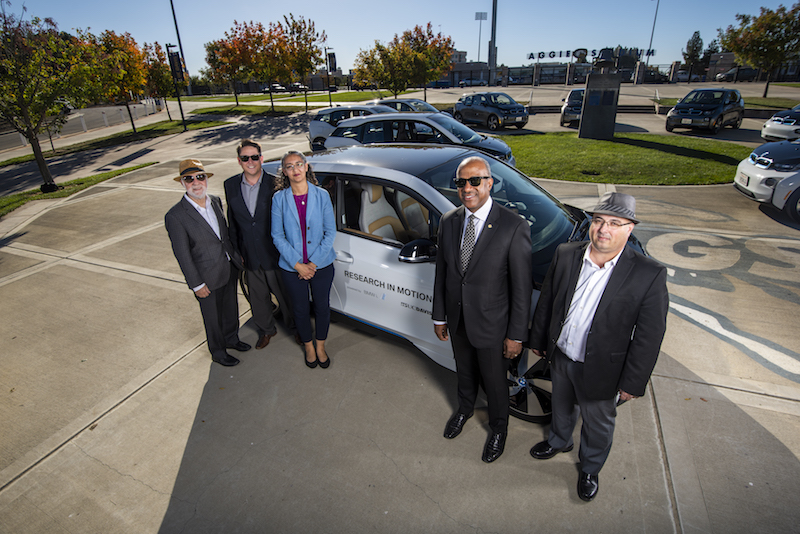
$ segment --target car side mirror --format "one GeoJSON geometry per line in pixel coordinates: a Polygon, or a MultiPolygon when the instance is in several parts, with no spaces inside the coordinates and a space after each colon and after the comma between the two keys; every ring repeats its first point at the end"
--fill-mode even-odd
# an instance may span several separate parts
{"type": "Polygon", "coordinates": [[[407,263],[430,263],[435,262],[438,248],[430,239],[416,239],[403,246],[398,256],[399,261],[407,263]]]}

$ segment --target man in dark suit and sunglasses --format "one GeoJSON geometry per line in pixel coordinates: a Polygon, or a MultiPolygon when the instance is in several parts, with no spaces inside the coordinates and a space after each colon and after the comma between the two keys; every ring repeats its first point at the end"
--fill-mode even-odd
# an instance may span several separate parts
{"type": "Polygon", "coordinates": [[[456,363],[458,387],[458,408],[445,427],[444,438],[452,439],[459,435],[465,423],[472,415],[480,383],[487,394],[490,434],[481,459],[489,464],[502,454],[506,440],[509,410],[507,378],[508,360],[517,356],[522,350],[521,341],[527,338],[532,288],[532,258],[530,232],[526,221],[508,209],[492,201],[491,193],[494,182],[488,162],[481,157],[470,157],[460,163],[454,180],[462,206],[445,214],[440,222],[432,315],[435,333],[441,341],[451,340],[456,363]]]}
{"type": "Polygon", "coordinates": [[[238,309],[236,295],[236,268],[230,263],[241,264],[241,258],[231,244],[220,198],[207,194],[207,181],[213,174],[207,173],[199,160],[189,159],[180,162],[179,175],[173,179],[181,182],[185,189],[184,197],[166,213],[165,223],[171,242],[173,251],[189,287],[193,290],[200,305],[207,337],[207,343],[213,361],[225,366],[232,366],[239,363],[238,359],[226,352],[228,348],[243,351],[250,350],[251,346],[238,339],[238,309]]]}
{"type": "Polygon", "coordinates": [[[272,306],[271,293],[275,295],[288,328],[294,331],[294,322],[289,303],[284,297],[281,279],[277,271],[278,253],[271,238],[271,208],[274,189],[272,179],[262,169],[263,158],[260,144],[246,138],[237,145],[237,160],[243,172],[229,178],[224,182],[231,241],[243,257],[246,279],[253,318],[258,334],[257,349],[264,349],[277,332],[272,306]]]}

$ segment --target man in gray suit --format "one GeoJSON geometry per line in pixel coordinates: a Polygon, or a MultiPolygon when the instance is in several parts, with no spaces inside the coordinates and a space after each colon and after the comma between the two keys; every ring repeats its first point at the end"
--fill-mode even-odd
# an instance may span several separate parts
{"type": "Polygon", "coordinates": [[[521,341],[527,338],[532,287],[532,259],[530,231],[525,221],[510,210],[492,201],[491,193],[494,182],[488,162],[481,157],[470,157],[461,162],[456,173],[455,183],[462,206],[445,214],[440,222],[432,317],[436,336],[444,342],[451,338],[457,369],[458,391],[458,409],[446,425],[444,437],[450,439],[459,435],[467,419],[472,416],[479,385],[482,381],[488,400],[489,424],[491,433],[485,445],[482,460],[488,463],[494,461],[502,454],[506,440],[509,410],[507,376],[508,362],[522,351],[521,341]]]}
{"type": "Polygon", "coordinates": [[[182,183],[186,191],[184,197],[166,213],[165,222],[174,253],[188,285],[194,292],[199,302],[207,336],[207,343],[213,361],[225,366],[232,366],[239,363],[238,359],[227,353],[227,348],[243,351],[250,350],[250,345],[240,341],[238,335],[238,309],[236,295],[237,269],[231,265],[232,260],[241,266],[241,258],[231,245],[220,199],[207,193],[207,179],[214,175],[205,171],[201,162],[193,158],[180,162],[180,175],[174,179],[182,183]]]}
{"type": "Polygon", "coordinates": [[[634,224],[639,222],[635,216],[635,198],[619,193],[606,193],[591,213],[590,241],[566,243],[558,247],[544,282],[534,316],[529,341],[533,352],[550,360],[552,380],[552,421],[548,439],[533,446],[530,452],[534,458],[543,460],[573,449],[572,433],[580,413],[582,421],[579,455],[581,470],[577,486],[578,496],[585,501],[593,500],[599,488],[598,474],[607,459],[612,444],[617,404],[643,395],[658,356],[665,329],[669,302],[666,284],[666,269],[660,264],[626,246],[634,224]]]}

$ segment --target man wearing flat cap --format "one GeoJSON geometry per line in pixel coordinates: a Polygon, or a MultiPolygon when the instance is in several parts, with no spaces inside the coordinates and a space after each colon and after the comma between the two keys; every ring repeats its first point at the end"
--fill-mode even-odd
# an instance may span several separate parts
{"type": "Polygon", "coordinates": [[[238,312],[236,290],[236,269],[231,262],[241,265],[241,258],[231,244],[220,198],[207,194],[207,181],[213,174],[205,171],[201,162],[195,159],[181,160],[179,176],[173,179],[181,182],[186,191],[182,199],[166,213],[165,222],[174,253],[188,285],[194,292],[199,302],[207,337],[207,343],[213,361],[225,366],[232,366],[239,363],[238,359],[226,352],[228,348],[243,351],[250,350],[250,345],[240,341],[238,335],[238,312]]]}
{"type": "Polygon", "coordinates": [[[592,212],[588,242],[569,242],[558,247],[544,282],[533,319],[529,342],[534,354],[547,357],[551,365],[552,387],[552,421],[548,439],[533,446],[530,453],[535,459],[545,460],[573,449],[572,435],[579,413],[582,419],[579,455],[580,469],[577,491],[581,500],[590,501],[596,496],[599,486],[598,474],[607,459],[612,444],[617,404],[643,395],[658,356],[665,331],[669,301],[666,284],[666,270],[661,264],[626,245],[634,225],[639,222],[635,216],[635,198],[619,193],[606,193],[592,212]]]}

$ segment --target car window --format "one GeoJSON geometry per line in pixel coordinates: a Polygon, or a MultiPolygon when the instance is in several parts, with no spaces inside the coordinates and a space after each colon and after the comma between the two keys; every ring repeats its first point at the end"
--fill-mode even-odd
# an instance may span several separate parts
{"type": "Polygon", "coordinates": [[[331,135],[331,137],[339,137],[353,139],[358,139],[361,127],[359,126],[352,126],[348,127],[340,127],[335,130],[331,135]]]}
{"type": "Polygon", "coordinates": [[[338,124],[342,120],[350,118],[351,114],[350,110],[337,110],[330,113],[330,123],[334,125],[338,124]]]}
{"type": "Polygon", "coordinates": [[[444,140],[442,134],[431,126],[422,122],[415,121],[413,124],[413,130],[415,134],[415,140],[422,143],[442,143],[444,140]]]}
{"type": "Polygon", "coordinates": [[[361,138],[361,143],[377,143],[385,141],[384,121],[374,121],[364,124],[363,136],[361,138]]]}
{"type": "Polygon", "coordinates": [[[488,96],[493,104],[504,105],[511,105],[516,103],[512,98],[504,93],[494,93],[488,96]]]}
{"type": "Polygon", "coordinates": [[[724,91],[692,91],[680,102],[683,103],[714,104],[719,104],[723,103],[724,91]]]}
{"type": "Polygon", "coordinates": [[[411,124],[407,121],[391,121],[391,141],[396,142],[406,142],[414,140],[414,136],[411,124]]]}
{"type": "Polygon", "coordinates": [[[453,134],[464,144],[477,143],[482,137],[471,129],[457,121],[448,115],[442,114],[438,114],[430,117],[430,120],[440,125],[444,130],[453,134]]]}
{"type": "Polygon", "coordinates": [[[359,176],[341,175],[337,176],[327,175],[319,178],[321,184],[327,184],[333,180],[338,180],[339,202],[333,202],[337,213],[337,230],[383,242],[398,247],[413,240],[423,238],[435,240],[438,229],[439,214],[414,192],[379,183],[359,176]]]}
{"type": "Polygon", "coordinates": [[[412,111],[425,112],[438,112],[438,110],[433,106],[425,102],[411,101],[409,105],[412,111]]]}
{"type": "Polygon", "coordinates": [[[473,98],[470,96],[465,98],[464,99],[463,101],[465,106],[471,106],[473,102],[473,98]]]}

